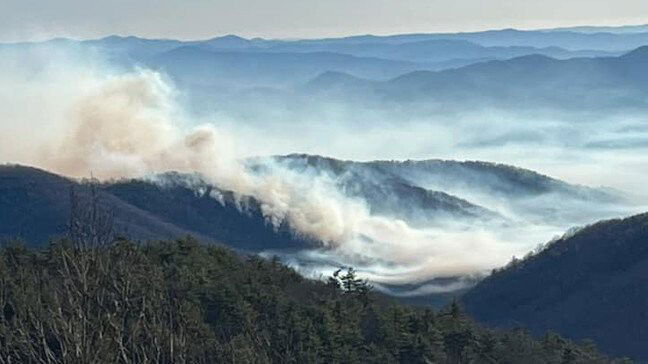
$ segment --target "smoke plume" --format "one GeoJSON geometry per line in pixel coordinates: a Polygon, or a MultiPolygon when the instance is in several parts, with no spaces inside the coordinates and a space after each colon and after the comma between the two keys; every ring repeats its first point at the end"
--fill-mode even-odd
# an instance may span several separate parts
{"type": "Polygon", "coordinates": [[[399,284],[425,281],[437,277],[452,277],[483,272],[505,263],[514,255],[520,256],[538,243],[559,232],[563,227],[532,225],[521,229],[466,225],[450,221],[442,227],[414,228],[405,221],[372,214],[365,201],[347,196],[336,187],[335,177],[322,173],[300,173],[269,161],[265,173],[256,173],[245,166],[248,146],[235,140],[232,134],[218,127],[218,119],[197,123],[189,118],[175,101],[178,93],[161,74],[148,70],[112,71],[103,64],[67,59],[38,66],[35,73],[20,64],[6,64],[0,74],[4,86],[0,94],[0,122],[4,132],[0,137],[1,162],[29,164],[72,177],[93,176],[102,179],[145,176],[168,171],[197,172],[219,188],[259,200],[264,217],[277,227],[285,221],[296,233],[320,242],[322,246],[283,257],[306,274],[323,274],[340,264],[357,266],[364,276],[378,283],[399,284]],[[318,262],[306,266],[303,261],[318,262]]]}

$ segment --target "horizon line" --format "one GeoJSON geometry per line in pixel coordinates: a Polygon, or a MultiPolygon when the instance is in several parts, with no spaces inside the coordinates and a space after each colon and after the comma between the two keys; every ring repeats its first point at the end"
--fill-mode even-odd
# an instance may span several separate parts
{"type": "Polygon", "coordinates": [[[633,34],[648,33],[648,23],[640,24],[610,25],[573,25],[557,27],[542,28],[517,28],[513,27],[501,28],[490,28],[478,30],[452,31],[410,32],[398,33],[358,33],[336,36],[312,37],[282,37],[242,36],[235,33],[223,33],[205,38],[182,38],[160,37],[152,37],[121,33],[114,33],[102,36],[85,38],[72,36],[56,36],[40,40],[6,41],[0,41],[0,44],[14,44],[43,43],[55,41],[92,41],[101,40],[113,37],[126,38],[135,38],[149,40],[163,40],[189,42],[199,42],[228,37],[235,37],[250,41],[256,40],[269,41],[283,41],[287,42],[296,41],[321,40],[330,40],[354,38],[359,37],[371,37],[382,38],[411,35],[438,35],[469,34],[491,32],[516,31],[521,32],[568,32],[586,34],[633,34]],[[625,33],[616,33],[603,30],[583,33],[575,30],[581,28],[585,29],[590,28],[593,30],[597,28],[608,29],[639,28],[646,27],[646,31],[641,31],[625,33]]]}

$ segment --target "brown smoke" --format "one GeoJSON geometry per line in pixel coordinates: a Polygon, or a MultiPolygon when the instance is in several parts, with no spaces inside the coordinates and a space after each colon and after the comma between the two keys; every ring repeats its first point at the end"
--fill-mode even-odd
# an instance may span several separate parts
{"type": "Polygon", "coordinates": [[[285,221],[298,233],[321,241],[328,250],[337,256],[377,262],[368,276],[378,282],[402,283],[442,276],[479,272],[504,263],[511,255],[523,253],[529,245],[510,245],[502,237],[490,231],[448,225],[447,229],[414,229],[405,222],[371,214],[364,201],[346,197],[335,186],[335,181],[326,176],[302,174],[274,165],[268,165],[270,173],[261,175],[249,172],[240,161],[235,144],[231,137],[211,124],[191,127],[174,101],[174,91],[158,73],[144,70],[122,74],[105,75],[95,70],[56,74],[52,77],[34,80],[32,85],[18,78],[16,84],[29,89],[32,95],[50,99],[40,105],[37,98],[20,97],[12,101],[10,94],[2,103],[16,107],[15,117],[22,120],[7,122],[14,134],[32,136],[29,143],[17,143],[6,133],[2,138],[3,161],[31,164],[68,176],[85,177],[92,175],[99,178],[138,177],[171,170],[183,172],[198,172],[220,188],[232,191],[241,196],[251,196],[258,200],[267,219],[275,225],[285,221]],[[35,121],[35,115],[44,118],[35,121]]]}

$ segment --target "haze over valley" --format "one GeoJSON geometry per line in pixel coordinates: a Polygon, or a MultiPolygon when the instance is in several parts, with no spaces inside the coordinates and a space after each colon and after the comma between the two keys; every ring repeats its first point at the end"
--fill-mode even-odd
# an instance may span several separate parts
{"type": "MultiPolygon", "coordinates": [[[[641,212],[644,204],[645,164],[640,156],[647,146],[643,115],[648,83],[643,70],[648,58],[648,48],[641,47],[645,32],[626,33],[592,33],[569,30],[541,31],[498,31],[456,34],[432,34],[289,41],[239,38],[232,36],[188,42],[120,37],[83,41],[60,39],[39,43],[18,43],[0,45],[4,89],[2,150],[3,162],[33,165],[68,177],[109,179],[136,178],[158,181],[157,174],[167,172],[198,173],[203,181],[238,198],[253,198],[268,224],[287,227],[311,243],[296,252],[277,251],[271,244],[260,251],[279,255],[311,277],[326,274],[343,264],[353,266],[377,284],[412,284],[442,278],[481,275],[573,228],[599,220],[641,212]],[[386,161],[355,164],[347,159],[386,161]],[[388,162],[412,158],[420,161],[388,162]]],[[[430,286],[431,291],[451,288],[430,286]]]]}
{"type": "MultiPolygon", "coordinates": [[[[555,292],[544,292],[547,304],[534,311],[511,303],[512,318],[484,307],[497,307],[509,293],[516,277],[543,291],[533,277],[556,263],[564,277],[574,274],[564,262],[552,262],[557,251],[593,272],[590,263],[579,261],[570,242],[594,241],[611,230],[620,231],[618,260],[643,263],[645,216],[594,224],[602,220],[627,218],[648,211],[648,28],[644,25],[612,27],[585,26],[531,30],[504,29],[474,32],[367,35],[317,39],[263,39],[230,35],[201,40],[152,39],[117,35],[94,39],[56,38],[40,42],[0,42],[0,239],[22,239],[32,246],[45,247],[55,238],[66,236],[74,201],[70,192],[93,186],[112,215],[117,235],[143,242],[193,236],[209,243],[228,246],[240,253],[278,259],[304,277],[320,281],[351,266],[379,292],[411,302],[442,305],[466,292],[467,306],[483,320],[507,327],[519,319],[537,334],[561,326],[553,307],[574,311],[573,302],[555,292]]],[[[626,346],[598,334],[597,327],[581,327],[561,327],[574,338],[596,337],[608,353],[648,360],[648,353],[633,341],[648,336],[639,327],[626,346]]],[[[604,290],[583,288],[595,280],[589,276],[578,281],[563,280],[586,300],[604,290]]],[[[584,256],[600,257],[609,246],[603,243],[583,248],[584,256]]],[[[521,296],[520,305],[534,305],[533,297],[521,296]]],[[[618,292],[607,280],[604,292],[618,292]]],[[[592,310],[598,316],[606,307],[596,305],[592,310]]]]}

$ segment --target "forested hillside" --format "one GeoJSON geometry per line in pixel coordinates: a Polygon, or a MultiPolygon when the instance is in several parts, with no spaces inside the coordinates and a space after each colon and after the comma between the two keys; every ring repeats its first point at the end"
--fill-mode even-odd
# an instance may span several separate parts
{"type": "MultiPolygon", "coordinates": [[[[213,197],[211,193],[217,189],[204,183],[192,186],[179,182],[186,180],[191,181],[190,177],[171,173],[159,178],[165,183],[157,183],[141,180],[122,180],[111,183],[95,184],[97,195],[103,206],[112,212],[115,232],[137,240],[168,239],[191,235],[210,242],[219,241],[241,250],[258,250],[269,247],[287,247],[302,246],[308,243],[297,238],[284,227],[277,229],[266,223],[259,209],[258,203],[251,199],[246,199],[243,207],[231,195],[221,190],[220,200],[213,197]]],[[[23,239],[30,245],[45,245],[49,239],[64,236],[70,216],[71,192],[81,195],[87,195],[89,191],[87,184],[35,168],[19,166],[0,166],[0,239],[15,238],[23,239]]]]}
{"type": "MultiPolygon", "coordinates": [[[[294,154],[272,158],[295,172],[330,175],[346,195],[364,200],[372,212],[406,221],[415,226],[425,226],[451,219],[460,221],[501,223],[504,219],[489,203],[492,196],[496,196],[519,216],[530,214],[535,220],[562,221],[572,214],[582,215],[583,204],[598,206],[586,215],[588,220],[609,216],[606,208],[629,205],[623,195],[608,191],[569,184],[534,172],[505,165],[437,160],[399,162],[393,161],[353,162],[318,156],[294,154]],[[528,198],[533,198],[535,203],[525,203],[528,198]]],[[[205,241],[219,241],[239,250],[256,251],[271,249],[299,248],[318,244],[295,235],[285,223],[276,229],[264,218],[258,200],[244,196],[237,196],[207,182],[200,176],[170,172],[144,179],[123,179],[101,182],[97,187],[103,204],[113,212],[116,230],[134,239],[171,239],[191,234],[205,241]]],[[[84,190],[80,181],[39,169],[17,165],[0,165],[0,238],[21,238],[32,244],[45,244],[50,238],[64,234],[69,215],[71,189],[84,190]]]]}
{"type": "Polygon", "coordinates": [[[537,335],[550,328],[574,339],[590,338],[596,341],[604,351],[614,354],[630,355],[638,360],[648,360],[648,289],[648,213],[632,217],[600,222],[568,235],[550,245],[538,254],[521,261],[514,261],[506,268],[496,272],[473,288],[463,299],[468,310],[478,319],[490,325],[509,327],[521,325],[530,329],[537,335]]]}
{"type": "Polygon", "coordinates": [[[226,363],[372,363],[598,363],[621,362],[602,357],[590,342],[578,345],[551,333],[537,340],[523,330],[494,331],[477,326],[456,304],[439,312],[396,304],[372,292],[369,284],[355,277],[353,270],[340,271],[326,282],[308,280],[274,260],[267,261],[256,257],[241,257],[222,247],[202,245],[194,240],[188,239],[139,245],[126,240],[87,239],[88,226],[78,226],[72,238],[56,242],[41,250],[33,250],[20,245],[11,244],[0,250],[0,361],[4,363],[33,362],[56,363],[226,363]]]}

